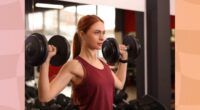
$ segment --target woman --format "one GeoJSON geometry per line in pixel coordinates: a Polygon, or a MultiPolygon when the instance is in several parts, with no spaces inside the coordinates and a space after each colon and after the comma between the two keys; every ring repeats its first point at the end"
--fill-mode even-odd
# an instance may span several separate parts
{"type": "MultiPolygon", "coordinates": [[[[117,72],[114,74],[107,64],[103,61],[97,58],[97,51],[100,50],[104,41],[104,36],[105,32],[104,23],[102,19],[95,15],[86,15],[79,20],[77,28],[77,32],[75,33],[73,45],[73,60],[69,61],[65,64],[63,66],[56,77],[49,83],[48,74],[48,69],[50,60],[56,53],[56,49],[53,45],[49,45],[49,51],[48,56],[45,62],[41,66],[40,70],[39,85],[39,98],[41,102],[48,102],[62,91],[71,80],[73,88],[72,95],[73,102],[79,105],[80,110],[112,110],[114,87],[118,89],[122,89],[124,85],[126,76],[127,63],[123,61],[119,63],[117,72]]],[[[126,46],[122,45],[119,45],[121,57],[121,60],[127,60],[128,56],[126,50],[126,46]]]]}

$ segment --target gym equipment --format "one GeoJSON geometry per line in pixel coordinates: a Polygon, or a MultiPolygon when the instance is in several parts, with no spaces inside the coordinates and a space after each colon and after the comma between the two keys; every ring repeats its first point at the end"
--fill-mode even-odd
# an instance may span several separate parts
{"type": "Polygon", "coordinates": [[[57,52],[55,56],[53,56],[50,62],[50,64],[55,65],[53,66],[58,66],[62,65],[69,59],[70,55],[70,45],[68,41],[62,36],[58,35],[56,35],[52,37],[48,42],[49,44],[53,45],[57,48],[57,52]]]}
{"type": "MultiPolygon", "coordinates": [[[[108,64],[113,65],[118,61],[119,61],[120,57],[120,54],[118,44],[116,40],[117,39],[111,38],[107,38],[104,42],[102,46],[102,50],[103,56],[106,60],[108,64]]],[[[140,46],[139,40],[138,40],[134,37],[130,36],[126,36],[125,38],[124,36],[123,43],[128,47],[127,49],[129,56],[128,54],[128,58],[130,61],[135,59],[139,55],[141,48],[141,44],[140,46]]]]}
{"type": "Polygon", "coordinates": [[[128,62],[131,63],[135,60],[133,59],[135,59],[139,56],[141,49],[141,45],[139,41],[136,37],[131,35],[128,35],[124,37],[123,40],[123,44],[127,46],[128,46],[128,62]]]}
{"type": "Polygon", "coordinates": [[[113,65],[119,60],[120,54],[118,45],[116,39],[112,38],[108,38],[103,42],[102,49],[103,57],[105,58],[108,64],[113,65]]]}
{"type": "Polygon", "coordinates": [[[25,81],[29,81],[34,79],[34,67],[25,63],[25,81]]]}
{"type": "Polygon", "coordinates": [[[37,97],[35,100],[35,106],[33,107],[38,108],[41,110],[48,110],[49,108],[47,103],[41,103],[37,97]]]}
{"type": "Polygon", "coordinates": [[[120,104],[119,103],[124,101],[128,98],[128,94],[124,91],[120,91],[115,95],[114,100],[115,105],[116,104],[120,104]]]}
{"type": "Polygon", "coordinates": [[[37,89],[36,89],[33,87],[27,86],[25,83],[25,97],[26,99],[35,98],[38,96],[38,92],[37,89]]]}
{"type": "Polygon", "coordinates": [[[79,110],[79,107],[78,106],[73,104],[74,103],[69,103],[66,107],[61,110],[79,110]]]}
{"type": "MultiPolygon", "coordinates": [[[[42,64],[46,59],[48,54],[48,47],[47,40],[44,35],[37,33],[32,33],[25,41],[25,58],[26,62],[32,66],[38,66],[42,64]]],[[[57,49],[57,52],[55,56],[51,59],[50,64],[54,66],[59,66],[64,64],[68,59],[70,55],[70,46],[68,41],[63,37],[59,35],[55,35],[49,40],[49,44],[50,44],[54,45],[57,49]]]]}
{"type": "Polygon", "coordinates": [[[157,100],[153,97],[149,95],[146,95],[140,99],[136,100],[134,100],[130,101],[128,106],[126,110],[167,110],[165,106],[163,105],[157,100]]]}
{"type": "Polygon", "coordinates": [[[67,106],[70,101],[70,98],[66,96],[63,94],[59,94],[56,99],[56,103],[62,106],[63,107],[67,106]]]}
{"type": "Polygon", "coordinates": [[[119,91],[118,90],[116,94],[115,94],[113,106],[113,110],[126,110],[126,109],[129,103],[125,100],[128,98],[128,94],[123,90],[119,91]]]}
{"type": "Polygon", "coordinates": [[[48,50],[47,40],[44,35],[38,33],[34,33],[30,35],[25,41],[25,59],[28,65],[29,64],[33,66],[36,66],[41,64],[46,60],[48,52],[47,50],[48,50]]]}
{"type": "Polygon", "coordinates": [[[56,104],[56,100],[54,99],[51,100],[51,101],[44,103],[40,102],[38,98],[35,99],[35,104],[33,108],[43,110],[55,110],[59,108],[60,108],[60,106],[56,104]]]}

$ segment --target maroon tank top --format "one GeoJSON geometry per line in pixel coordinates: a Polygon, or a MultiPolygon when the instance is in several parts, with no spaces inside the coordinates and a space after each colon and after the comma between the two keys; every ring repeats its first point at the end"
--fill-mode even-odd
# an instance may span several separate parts
{"type": "Polygon", "coordinates": [[[80,110],[113,110],[112,103],[113,105],[114,86],[114,80],[112,75],[111,70],[108,65],[101,61],[104,66],[104,68],[103,69],[99,69],[90,64],[82,58],[80,57],[75,58],[80,62],[84,70],[84,76],[82,81],[80,85],[76,86],[73,86],[73,92],[72,97],[74,102],[79,105],[80,110]]]}

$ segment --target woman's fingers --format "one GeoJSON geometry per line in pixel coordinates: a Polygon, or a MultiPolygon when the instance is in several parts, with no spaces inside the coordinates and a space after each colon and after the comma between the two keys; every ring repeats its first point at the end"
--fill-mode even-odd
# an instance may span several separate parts
{"type": "Polygon", "coordinates": [[[48,45],[48,50],[49,52],[53,52],[57,50],[55,46],[51,45],[48,45]]]}
{"type": "Polygon", "coordinates": [[[56,47],[52,45],[48,45],[48,57],[50,58],[55,55],[56,55],[57,51],[57,48],[56,47]]]}
{"type": "Polygon", "coordinates": [[[128,57],[127,48],[128,47],[122,44],[119,44],[119,50],[121,55],[121,59],[127,59],[128,57]]]}
{"type": "Polygon", "coordinates": [[[123,45],[124,44],[119,44],[119,48],[120,50],[124,50],[127,51],[127,46],[123,45]]]}

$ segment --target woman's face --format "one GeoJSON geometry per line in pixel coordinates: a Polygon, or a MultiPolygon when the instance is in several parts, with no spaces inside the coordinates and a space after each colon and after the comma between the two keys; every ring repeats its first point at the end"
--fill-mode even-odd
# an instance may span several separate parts
{"type": "Polygon", "coordinates": [[[100,21],[97,22],[91,26],[87,32],[85,33],[84,34],[83,38],[85,43],[89,48],[93,49],[97,49],[97,50],[101,49],[102,45],[104,41],[104,37],[105,31],[104,24],[100,21]]]}

